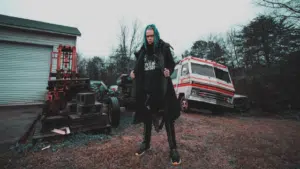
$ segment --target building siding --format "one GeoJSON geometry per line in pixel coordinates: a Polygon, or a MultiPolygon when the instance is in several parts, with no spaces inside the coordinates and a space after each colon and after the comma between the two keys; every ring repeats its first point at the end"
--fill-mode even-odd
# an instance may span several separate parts
{"type": "MultiPolygon", "coordinates": [[[[2,69],[0,73],[3,78],[1,80],[1,85],[0,93],[7,95],[0,98],[0,105],[12,104],[20,104],[35,101],[42,101],[45,95],[47,83],[47,79],[49,75],[49,65],[51,52],[56,52],[57,48],[60,44],[67,45],[76,46],[76,37],[70,37],[62,35],[58,35],[54,34],[37,32],[13,28],[0,27],[0,50],[2,54],[1,59],[2,65],[2,69]],[[8,68],[3,69],[5,67],[4,63],[9,63],[6,65],[13,65],[12,70],[7,70],[8,68]],[[8,89],[15,91],[13,92],[8,92],[8,89]],[[12,74],[14,71],[19,73],[12,74]],[[30,81],[34,82],[36,83],[30,83],[30,81]],[[46,57],[44,58],[38,58],[40,57],[46,57]],[[13,84],[10,88],[10,84],[13,84]],[[17,50],[12,50],[14,48],[17,50]],[[32,50],[32,53],[29,51],[32,50]]],[[[54,71],[56,64],[53,64],[52,71],[54,71]]]]}

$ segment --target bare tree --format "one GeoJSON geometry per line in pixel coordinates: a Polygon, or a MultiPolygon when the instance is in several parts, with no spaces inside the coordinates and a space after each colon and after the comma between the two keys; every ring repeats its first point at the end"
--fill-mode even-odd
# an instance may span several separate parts
{"type": "Polygon", "coordinates": [[[300,4],[299,0],[254,0],[254,3],[258,5],[259,6],[265,7],[271,9],[274,15],[278,17],[282,17],[292,19],[296,19],[296,20],[300,19],[300,4]]]}
{"type": "Polygon", "coordinates": [[[124,64],[128,66],[122,67],[126,69],[121,71],[128,71],[133,65],[132,60],[134,53],[135,52],[136,52],[141,45],[142,41],[142,36],[141,25],[139,21],[137,19],[132,22],[131,26],[126,25],[123,21],[122,23],[121,21],[120,26],[119,43],[118,48],[117,48],[115,53],[115,57],[119,59],[116,59],[120,61],[122,60],[122,64],[124,64]]]}
{"type": "Polygon", "coordinates": [[[227,32],[226,37],[227,53],[231,59],[232,63],[233,66],[236,67],[241,66],[240,57],[240,52],[238,50],[238,43],[236,39],[237,35],[237,31],[235,29],[231,29],[227,32]]]}
{"type": "Polygon", "coordinates": [[[142,40],[142,35],[140,22],[136,19],[136,20],[132,22],[131,29],[131,31],[129,31],[130,29],[131,28],[124,23],[121,23],[120,26],[120,30],[119,43],[120,41],[119,47],[123,55],[124,55],[127,57],[132,57],[134,53],[141,44],[142,40]]]}
{"type": "Polygon", "coordinates": [[[83,57],[82,53],[77,53],[77,61],[76,61],[78,73],[79,73],[80,77],[86,77],[87,75],[87,70],[86,72],[87,64],[87,60],[83,57]]]}
{"type": "Polygon", "coordinates": [[[256,0],[256,3],[261,6],[267,7],[268,8],[279,9],[283,9],[289,11],[293,13],[300,14],[300,7],[299,0],[256,0]]]}

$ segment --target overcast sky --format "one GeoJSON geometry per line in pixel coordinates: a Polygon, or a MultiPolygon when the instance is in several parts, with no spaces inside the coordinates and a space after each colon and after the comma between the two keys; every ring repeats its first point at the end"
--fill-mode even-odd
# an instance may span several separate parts
{"type": "Polygon", "coordinates": [[[78,38],[77,46],[79,51],[87,57],[94,56],[106,56],[111,53],[113,46],[117,45],[117,36],[120,30],[120,22],[122,19],[129,23],[137,18],[141,23],[143,28],[148,24],[152,23],[156,24],[161,34],[161,38],[170,43],[174,48],[176,54],[181,55],[185,49],[189,49],[194,41],[213,33],[226,32],[230,27],[242,24],[246,24],[257,15],[260,10],[252,4],[252,0],[186,0],[182,1],[166,0],[153,0],[149,1],[141,0],[108,0],[104,1],[98,0],[40,0],[0,0],[0,13],[2,14],[42,21],[76,27],[80,30],[82,36],[78,38]]]}

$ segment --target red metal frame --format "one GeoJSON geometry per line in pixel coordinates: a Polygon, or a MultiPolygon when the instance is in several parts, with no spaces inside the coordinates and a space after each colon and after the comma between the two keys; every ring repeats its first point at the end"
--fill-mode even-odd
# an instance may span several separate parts
{"type": "Polygon", "coordinates": [[[70,64],[72,65],[71,72],[76,72],[77,74],[76,69],[76,47],[67,46],[59,45],[58,49],[57,62],[57,70],[60,70],[61,68],[61,62],[63,58],[64,60],[64,62],[63,62],[66,69],[70,64]],[[72,62],[71,64],[68,60],[68,57],[69,59],[71,55],[72,57],[72,62]],[[71,50],[68,52],[63,52],[64,48],[66,50],[71,50]]]}
{"type": "MultiPolygon", "coordinates": [[[[59,45],[58,49],[57,47],[57,52],[53,52],[51,53],[50,66],[50,73],[58,73],[64,69],[62,68],[66,69],[69,68],[69,72],[72,73],[78,73],[77,66],[77,57],[76,48],[75,46],[71,47],[72,46],[67,46],[59,45]],[[55,72],[52,72],[53,63],[53,59],[56,59],[56,63],[57,61],[55,72]],[[62,50],[70,50],[66,52],[65,52],[62,50]],[[62,65],[62,61],[63,59],[63,63],[62,65]],[[71,57],[71,60],[67,60],[70,59],[71,57]]],[[[64,73],[63,77],[70,77],[70,74],[64,73]]],[[[49,77],[49,81],[51,78],[52,77],[49,77]]]]}
{"type": "MultiPolygon", "coordinates": [[[[73,79],[77,79],[77,72],[78,74],[77,65],[77,58],[76,47],[74,46],[63,45],[59,45],[57,49],[57,52],[53,52],[51,53],[49,77],[49,82],[55,73],[56,77],[56,80],[60,79],[61,80],[73,79]],[[52,70],[53,64],[53,60],[56,59],[56,68],[54,72],[52,70]]],[[[61,92],[64,96],[65,94],[65,90],[68,90],[68,84],[70,84],[66,81],[64,81],[62,86],[58,87],[59,88],[56,87],[52,90],[48,91],[47,97],[46,100],[51,101],[60,99],[59,94],[61,92]]]]}

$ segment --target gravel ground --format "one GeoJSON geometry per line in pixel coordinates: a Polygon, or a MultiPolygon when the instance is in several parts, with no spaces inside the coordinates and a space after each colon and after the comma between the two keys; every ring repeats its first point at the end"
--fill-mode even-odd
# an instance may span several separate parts
{"type": "Polygon", "coordinates": [[[148,152],[142,157],[135,157],[134,153],[139,143],[142,139],[142,135],[143,130],[142,125],[130,125],[131,118],[123,118],[122,125],[119,129],[113,131],[112,135],[108,137],[102,135],[77,137],[77,142],[69,139],[55,143],[51,143],[51,148],[41,151],[40,148],[46,145],[41,143],[35,147],[31,147],[31,151],[27,151],[23,157],[6,165],[7,168],[57,169],[75,168],[79,169],[163,169],[174,168],[197,169],[226,169],[241,168],[245,169],[249,168],[262,169],[290,169],[300,167],[300,121],[256,118],[231,116],[213,116],[191,113],[193,114],[183,114],[176,122],[177,140],[180,154],[183,162],[181,166],[175,167],[171,167],[168,155],[169,151],[165,129],[157,134],[153,129],[152,144],[152,150],[148,152]]]}

